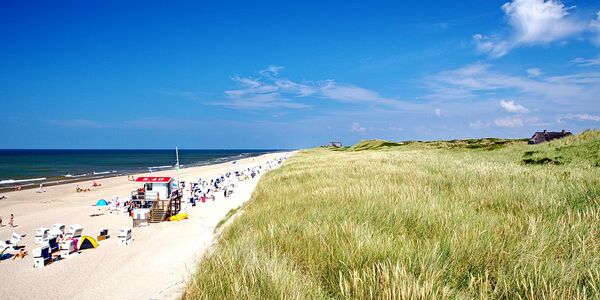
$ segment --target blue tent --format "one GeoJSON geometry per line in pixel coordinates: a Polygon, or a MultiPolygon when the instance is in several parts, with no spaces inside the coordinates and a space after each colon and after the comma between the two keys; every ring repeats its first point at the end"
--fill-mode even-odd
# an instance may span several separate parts
{"type": "Polygon", "coordinates": [[[96,206],[107,206],[108,204],[108,202],[106,200],[102,199],[101,199],[97,201],[96,206]]]}

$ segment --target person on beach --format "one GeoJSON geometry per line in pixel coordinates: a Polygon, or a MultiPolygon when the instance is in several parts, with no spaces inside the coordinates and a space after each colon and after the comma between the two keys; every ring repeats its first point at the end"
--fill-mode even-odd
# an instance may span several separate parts
{"type": "Polygon", "coordinates": [[[28,255],[28,252],[23,248],[21,248],[18,253],[17,253],[13,256],[13,260],[17,258],[22,258],[20,259],[26,258],[24,257],[28,255]]]}
{"type": "Polygon", "coordinates": [[[56,243],[59,244],[60,244],[61,241],[63,241],[63,234],[59,234],[56,238],[56,243]]]}
{"type": "Polygon", "coordinates": [[[9,222],[9,226],[10,224],[11,228],[14,228],[14,214],[11,214],[10,217],[9,222]]]}
{"type": "Polygon", "coordinates": [[[2,218],[0,215],[0,228],[3,227],[2,222],[2,218]]]}

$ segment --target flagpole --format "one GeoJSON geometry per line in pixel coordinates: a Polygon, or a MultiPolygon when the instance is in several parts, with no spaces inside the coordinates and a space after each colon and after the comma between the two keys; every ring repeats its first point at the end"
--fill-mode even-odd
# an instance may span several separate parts
{"type": "Polygon", "coordinates": [[[177,178],[177,183],[179,188],[180,173],[179,170],[180,170],[179,157],[178,152],[178,148],[176,145],[176,162],[177,178]]]}

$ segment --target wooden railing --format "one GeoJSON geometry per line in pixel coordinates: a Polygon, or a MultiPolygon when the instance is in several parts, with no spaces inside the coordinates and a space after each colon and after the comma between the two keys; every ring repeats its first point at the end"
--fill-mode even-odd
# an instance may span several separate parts
{"type": "Polygon", "coordinates": [[[177,189],[179,190],[174,191],[169,200],[168,206],[168,210],[167,215],[170,216],[177,214],[180,211],[181,207],[181,200],[183,196],[183,190],[181,189],[177,189]]]}
{"type": "Polygon", "coordinates": [[[162,213],[160,221],[164,221],[165,218],[173,215],[179,213],[181,206],[181,199],[183,195],[182,190],[177,190],[166,200],[161,200],[159,197],[155,200],[150,210],[150,218],[152,219],[155,213],[159,211],[162,213]]]}

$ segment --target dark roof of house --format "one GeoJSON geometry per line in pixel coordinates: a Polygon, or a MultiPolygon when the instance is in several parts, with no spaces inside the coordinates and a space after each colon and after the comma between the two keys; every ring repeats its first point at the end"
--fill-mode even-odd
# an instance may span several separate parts
{"type": "Polygon", "coordinates": [[[571,132],[565,131],[564,130],[560,132],[548,132],[550,131],[536,132],[534,133],[530,140],[530,143],[539,143],[561,138],[568,136],[573,134],[571,132]]]}

